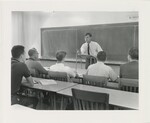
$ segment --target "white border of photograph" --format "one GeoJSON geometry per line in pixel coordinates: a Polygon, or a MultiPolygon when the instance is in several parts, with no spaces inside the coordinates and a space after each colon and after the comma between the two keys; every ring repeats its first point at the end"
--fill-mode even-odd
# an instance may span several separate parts
{"type": "Polygon", "coordinates": [[[94,2],[86,1],[59,1],[43,2],[37,1],[29,2],[25,2],[1,2],[2,4],[0,5],[1,9],[1,22],[0,20],[1,28],[1,36],[2,42],[0,42],[0,58],[1,56],[0,65],[1,68],[0,73],[1,82],[0,80],[0,97],[1,101],[0,112],[1,117],[0,122],[3,123],[42,123],[40,122],[47,123],[101,123],[99,122],[106,123],[141,123],[150,121],[149,115],[150,113],[150,101],[149,96],[150,80],[149,76],[150,70],[149,64],[150,58],[149,54],[150,40],[149,28],[150,26],[150,13],[149,15],[150,7],[150,2],[145,2],[135,1],[127,2],[123,1],[117,2],[113,1],[109,2],[104,2],[92,1],[94,2]],[[115,111],[117,110],[107,111],[48,111],[20,110],[12,108],[10,104],[10,72],[11,68],[10,65],[11,52],[10,54],[11,46],[11,42],[12,36],[11,29],[12,25],[11,24],[11,11],[139,11],[139,43],[140,59],[139,64],[140,62],[139,68],[140,66],[139,75],[139,84],[140,88],[139,95],[139,110],[121,110],[115,111]]]}

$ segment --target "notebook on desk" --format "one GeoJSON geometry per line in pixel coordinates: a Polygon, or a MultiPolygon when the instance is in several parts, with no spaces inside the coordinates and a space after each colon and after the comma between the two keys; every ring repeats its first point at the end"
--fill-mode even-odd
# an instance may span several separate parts
{"type": "Polygon", "coordinates": [[[56,81],[51,79],[47,80],[42,79],[41,81],[40,79],[40,83],[43,85],[48,85],[57,84],[57,82],[56,81]]]}

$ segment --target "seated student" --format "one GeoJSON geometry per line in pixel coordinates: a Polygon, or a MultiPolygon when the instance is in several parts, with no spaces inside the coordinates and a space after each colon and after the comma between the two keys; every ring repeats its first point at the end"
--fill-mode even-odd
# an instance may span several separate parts
{"type": "Polygon", "coordinates": [[[128,60],[129,62],[120,66],[120,78],[125,78],[134,79],[138,79],[138,48],[134,47],[130,49],[128,55],[128,60]]]}
{"type": "Polygon", "coordinates": [[[64,51],[58,51],[56,54],[57,63],[54,65],[50,66],[50,71],[54,71],[65,72],[71,77],[75,77],[76,76],[76,72],[71,68],[67,66],[64,65],[65,58],[66,56],[66,52],[64,51]]]}
{"type": "Polygon", "coordinates": [[[102,76],[106,77],[112,81],[113,81],[117,80],[117,76],[115,72],[114,72],[112,68],[104,64],[104,62],[106,59],[106,53],[104,51],[100,51],[99,53],[98,51],[97,58],[97,63],[90,65],[87,70],[86,74],[89,75],[98,76],[102,76]]]}
{"type": "Polygon", "coordinates": [[[24,47],[20,45],[17,45],[13,47],[11,51],[12,55],[11,64],[11,102],[12,106],[14,104],[20,104],[26,106],[31,105],[32,103],[33,107],[33,108],[37,108],[36,107],[38,103],[38,99],[33,97],[28,97],[24,96],[19,92],[23,76],[24,77],[25,77],[28,83],[32,86],[33,86],[33,81],[31,75],[30,77],[30,72],[27,67],[25,63],[24,64],[25,58],[25,54],[24,47]]]}
{"type": "Polygon", "coordinates": [[[44,69],[42,65],[41,65],[39,61],[38,63],[38,53],[36,49],[34,48],[33,48],[28,51],[29,59],[25,62],[28,68],[29,69],[32,76],[36,76],[37,77],[41,74],[48,74],[48,71],[44,69]]]}

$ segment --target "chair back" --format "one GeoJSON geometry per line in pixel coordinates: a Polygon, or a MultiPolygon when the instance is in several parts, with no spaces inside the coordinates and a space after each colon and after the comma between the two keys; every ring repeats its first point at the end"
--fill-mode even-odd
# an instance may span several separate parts
{"type": "Polygon", "coordinates": [[[47,74],[46,78],[51,79],[62,81],[64,81],[68,82],[70,79],[67,73],[65,72],[49,71],[48,76],[47,74]]]}
{"type": "Polygon", "coordinates": [[[119,84],[120,90],[132,92],[134,92],[138,93],[139,86],[138,81],[137,79],[130,79],[124,78],[120,78],[120,83],[119,84]]]}
{"type": "Polygon", "coordinates": [[[105,110],[109,109],[109,94],[103,93],[101,93],[86,91],[76,89],[72,89],[73,98],[74,108],[76,110],[105,110]]]}
{"type": "Polygon", "coordinates": [[[108,79],[106,77],[100,76],[95,76],[87,75],[83,75],[83,84],[89,85],[102,87],[106,87],[107,85],[108,79]]]}

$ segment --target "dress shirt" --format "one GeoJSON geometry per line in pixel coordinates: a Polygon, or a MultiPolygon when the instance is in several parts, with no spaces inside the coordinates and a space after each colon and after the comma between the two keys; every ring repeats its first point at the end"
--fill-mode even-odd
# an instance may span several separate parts
{"type": "Polygon", "coordinates": [[[89,75],[97,76],[101,76],[108,77],[106,78],[113,80],[111,81],[115,81],[117,79],[117,75],[116,74],[111,67],[106,65],[102,62],[100,62],[98,61],[97,63],[93,64],[88,67],[87,72],[86,74],[89,75]]]}
{"type": "MultiPolygon", "coordinates": [[[[89,51],[90,55],[94,56],[95,58],[96,56],[99,51],[103,51],[102,50],[101,46],[96,42],[92,41],[89,43],[89,51]]],[[[81,51],[81,55],[82,54],[88,55],[88,43],[87,42],[83,44],[82,45],[80,49],[81,51]]]]}
{"type": "Polygon", "coordinates": [[[57,63],[54,65],[50,66],[50,71],[56,71],[61,72],[65,72],[71,77],[75,77],[76,76],[76,72],[71,68],[67,66],[66,66],[62,63],[57,63]]]}

